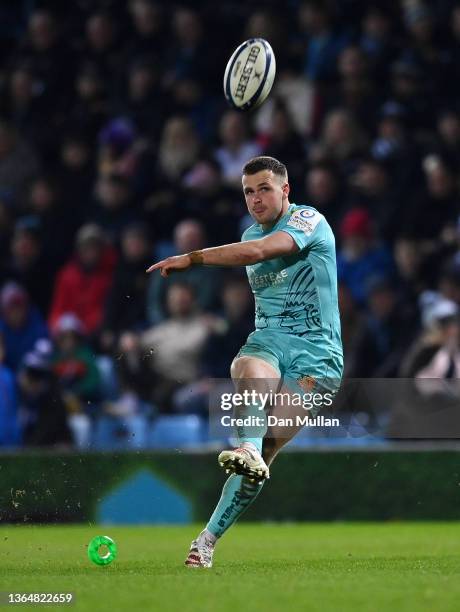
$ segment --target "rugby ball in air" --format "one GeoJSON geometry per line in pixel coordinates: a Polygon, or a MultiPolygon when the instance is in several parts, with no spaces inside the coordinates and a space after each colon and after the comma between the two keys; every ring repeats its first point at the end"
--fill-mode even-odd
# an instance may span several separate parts
{"type": "Polygon", "coordinates": [[[261,38],[253,38],[244,42],[235,50],[227,64],[224,77],[224,91],[226,99],[233,108],[243,111],[256,108],[262,104],[270,92],[274,81],[276,70],[276,63],[273,51],[269,43],[261,38]]]}

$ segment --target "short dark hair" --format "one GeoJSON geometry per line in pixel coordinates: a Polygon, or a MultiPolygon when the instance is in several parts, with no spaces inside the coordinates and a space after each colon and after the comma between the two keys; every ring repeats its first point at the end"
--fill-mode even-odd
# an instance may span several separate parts
{"type": "Polygon", "coordinates": [[[266,170],[272,171],[274,174],[287,180],[288,175],[286,166],[281,162],[274,158],[269,156],[259,156],[249,160],[243,167],[243,175],[253,175],[261,171],[266,170]]]}

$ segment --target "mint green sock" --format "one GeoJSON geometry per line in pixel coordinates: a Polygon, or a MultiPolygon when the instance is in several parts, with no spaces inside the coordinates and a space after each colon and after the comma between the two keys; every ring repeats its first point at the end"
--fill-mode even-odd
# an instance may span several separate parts
{"type": "MultiPolygon", "coordinates": [[[[220,499],[206,527],[206,529],[218,538],[222,536],[229,527],[234,524],[248,506],[253,502],[260,492],[264,483],[260,484],[254,483],[247,478],[233,473],[227,480],[224,485],[220,499]]],[[[249,439],[245,441],[250,441],[255,444],[254,439],[249,439]]],[[[256,437],[261,446],[262,440],[256,437]]]]}

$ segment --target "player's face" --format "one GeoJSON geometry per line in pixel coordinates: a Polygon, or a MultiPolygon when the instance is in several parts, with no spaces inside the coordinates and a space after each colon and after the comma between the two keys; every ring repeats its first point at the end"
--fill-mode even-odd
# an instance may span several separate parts
{"type": "Polygon", "coordinates": [[[286,211],[288,206],[289,184],[270,170],[264,170],[252,175],[243,175],[242,179],[243,189],[248,210],[250,214],[256,222],[262,225],[269,225],[275,223],[282,214],[286,211]]]}

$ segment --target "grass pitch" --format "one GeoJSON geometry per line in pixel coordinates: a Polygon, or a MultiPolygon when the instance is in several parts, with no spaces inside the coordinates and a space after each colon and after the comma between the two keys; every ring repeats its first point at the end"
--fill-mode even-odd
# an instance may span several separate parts
{"type": "MultiPolygon", "coordinates": [[[[321,612],[372,611],[444,612],[460,610],[460,523],[316,524],[241,524],[233,528],[217,546],[214,569],[206,570],[184,568],[183,564],[190,542],[202,526],[172,527],[4,526],[0,528],[0,591],[76,593],[75,605],[67,606],[48,604],[47,608],[85,611],[106,610],[136,612],[141,610],[214,612],[296,610],[321,612]],[[119,556],[110,566],[98,567],[87,559],[86,548],[90,538],[100,534],[110,535],[118,544],[119,556]]],[[[21,605],[5,605],[0,609],[25,608],[21,605]]]]}

